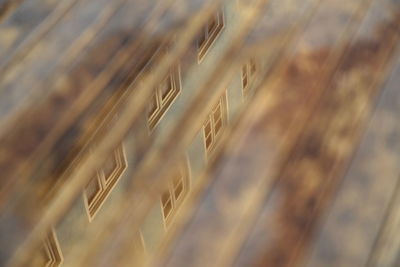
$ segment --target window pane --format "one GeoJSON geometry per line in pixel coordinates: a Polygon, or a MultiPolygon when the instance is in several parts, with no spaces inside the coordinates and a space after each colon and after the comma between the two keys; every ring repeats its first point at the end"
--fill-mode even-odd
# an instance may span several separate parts
{"type": "Polygon", "coordinates": [[[203,28],[203,30],[199,36],[198,42],[198,46],[199,48],[203,47],[207,39],[207,36],[203,28]]]}
{"type": "Polygon", "coordinates": [[[248,84],[248,81],[247,76],[243,78],[243,88],[247,88],[248,84]]]}
{"type": "Polygon", "coordinates": [[[168,202],[167,201],[163,207],[164,218],[167,218],[171,212],[172,210],[172,203],[170,199],[168,202]]]}
{"type": "Polygon", "coordinates": [[[215,15],[209,20],[207,30],[209,36],[217,27],[218,25],[218,15],[215,15]]]}
{"type": "Polygon", "coordinates": [[[91,204],[96,196],[101,190],[101,189],[97,175],[89,182],[90,183],[86,186],[85,191],[86,195],[88,199],[89,204],[91,204]]]}
{"type": "Polygon", "coordinates": [[[161,199],[162,201],[163,206],[165,206],[168,201],[170,201],[170,197],[171,198],[169,190],[164,193],[163,194],[161,199]]]}
{"type": "Polygon", "coordinates": [[[174,190],[175,200],[179,199],[180,196],[183,191],[183,181],[181,176],[178,176],[174,181],[174,190]]]}
{"type": "Polygon", "coordinates": [[[218,120],[215,125],[215,135],[217,135],[220,131],[222,127],[222,120],[218,120]]]}
{"type": "Polygon", "coordinates": [[[247,67],[247,63],[244,67],[243,65],[242,72],[242,80],[243,88],[246,88],[248,84],[248,78],[247,67]]]}
{"type": "Polygon", "coordinates": [[[206,142],[206,148],[209,149],[207,148],[211,147],[212,143],[212,137],[211,133],[208,137],[207,135],[206,142]]]}
{"type": "Polygon", "coordinates": [[[207,135],[211,134],[211,128],[210,121],[207,121],[207,122],[204,128],[205,136],[209,136],[207,135]]]}
{"type": "Polygon", "coordinates": [[[214,111],[213,116],[214,122],[215,122],[221,119],[222,115],[221,110],[221,106],[220,103],[214,111]]]}
{"type": "Polygon", "coordinates": [[[107,181],[111,178],[113,173],[117,168],[117,165],[116,156],[114,152],[111,158],[107,159],[102,169],[103,170],[106,181],[107,181]]]}
{"type": "Polygon", "coordinates": [[[211,17],[210,17],[201,34],[202,35],[198,37],[198,41],[199,55],[198,54],[199,61],[201,61],[203,57],[204,57],[211,46],[223,28],[223,15],[222,11],[220,11],[216,14],[215,14],[211,17]]]}
{"type": "Polygon", "coordinates": [[[173,89],[173,79],[172,75],[169,75],[162,83],[159,88],[161,93],[162,99],[162,100],[166,100],[171,93],[172,93],[173,89]]]}
{"type": "Polygon", "coordinates": [[[180,196],[183,191],[183,185],[181,182],[175,189],[175,199],[178,200],[180,196]]]}
{"type": "Polygon", "coordinates": [[[157,99],[157,97],[155,93],[150,101],[149,109],[148,112],[148,116],[149,118],[153,116],[158,108],[157,99]]]}

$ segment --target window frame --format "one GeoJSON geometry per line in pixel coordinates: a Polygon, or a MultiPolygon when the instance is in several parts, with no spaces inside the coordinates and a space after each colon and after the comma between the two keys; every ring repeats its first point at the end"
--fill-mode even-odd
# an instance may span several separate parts
{"type": "Polygon", "coordinates": [[[54,229],[51,229],[50,233],[49,233],[43,241],[44,251],[45,249],[48,260],[46,263],[45,267],[56,267],[61,266],[64,260],[57,236],[54,229]]]}
{"type": "Polygon", "coordinates": [[[243,97],[247,97],[249,93],[252,86],[254,85],[254,81],[258,72],[258,66],[257,62],[254,58],[250,58],[244,65],[242,65],[241,71],[241,75],[242,91],[243,97]]]}
{"type": "Polygon", "coordinates": [[[188,163],[186,158],[178,166],[176,170],[169,176],[174,176],[177,171],[181,174],[182,179],[179,180],[182,181],[182,191],[178,198],[175,199],[175,191],[174,180],[171,180],[168,185],[168,189],[163,192],[160,198],[160,202],[161,212],[165,229],[168,229],[174,217],[182,205],[188,194],[190,190],[190,172],[188,163]],[[163,200],[162,198],[165,193],[168,193],[171,204],[171,211],[165,217],[163,200]]]}
{"type": "MultiPolygon", "coordinates": [[[[116,166],[107,179],[103,169],[101,168],[97,170],[95,175],[88,183],[85,187],[83,191],[84,202],[88,217],[91,223],[95,217],[116,185],[119,180],[123,175],[127,167],[127,162],[124,148],[122,142],[113,152],[113,156],[111,159],[115,160],[116,166]],[[100,188],[94,197],[90,201],[87,192],[87,187],[95,178],[100,188]]],[[[107,158],[106,161],[110,159],[111,158],[107,158]]]]}
{"type": "Polygon", "coordinates": [[[163,98],[162,83],[156,88],[152,97],[151,101],[155,101],[157,107],[150,116],[148,110],[146,115],[148,123],[149,132],[151,133],[160,122],[168,110],[172,105],[180,93],[181,91],[181,83],[180,66],[178,65],[171,69],[167,75],[162,81],[163,84],[167,79],[171,79],[171,89],[167,96],[168,97],[163,98]]]}
{"type": "Polygon", "coordinates": [[[219,36],[222,32],[225,27],[225,17],[223,9],[220,9],[210,17],[205,26],[202,30],[201,35],[202,33],[201,37],[199,37],[197,41],[198,59],[198,63],[201,63],[205,57],[208,53],[210,49],[218,38],[219,36]],[[213,29],[209,30],[210,22],[211,17],[212,19],[217,18],[217,23],[213,29]]]}
{"type": "Polygon", "coordinates": [[[213,153],[213,152],[218,145],[218,139],[224,130],[224,127],[226,127],[228,120],[228,114],[227,95],[226,91],[225,91],[211,110],[204,123],[202,128],[204,140],[204,146],[207,158],[213,153]],[[220,106],[221,118],[216,122],[214,117],[215,111],[219,105],[220,106]],[[222,122],[221,123],[220,128],[216,133],[215,129],[218,121],[222,122]],[[210,135],[211,139],[211,144],[207,146],[207,140],[210,135]],[[210,130],[208,133],[206,130],[206,125],[210,125],[210,130]]]}

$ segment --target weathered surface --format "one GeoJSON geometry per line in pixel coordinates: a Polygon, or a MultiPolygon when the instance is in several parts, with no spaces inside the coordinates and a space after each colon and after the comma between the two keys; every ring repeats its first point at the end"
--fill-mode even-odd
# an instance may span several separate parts
{"type": "MultiPolygon", "coordinates": [[[[199,205],[171,250],[168,266],[177,266],[189,261],[194,266],[199,266],[206,261],[209,266],[228,266],[233,263],[239,266],[303,266],[321,219],[330,203],[356,148],[365,126],[374,110],[376,98],[385,87],[383,85],[392,66],[390,62],[399,38],[398,4],[391,1],[383,3],[379,1],[349,2],[325,1],[321,6],[298,42],[287,67],[280,77],[276,88],[265,86],[265,90],[282,90],[286,96],[277,99],[270,96],[273,108],[265,105],[266,115],[261,116],[257,126],[249,130],[248,138],[236,139],[234,152],[222,157],[219,164],[210,175],[213,182],[207,192],[200,196],[199,205]],[[303,132],[287,143],[283,129],[294,134],[300,126],[303,132]],[[276,149],[288,143],[293,144],[286,157],[276,149]],[[277,133],[279,140],[269,140],[272,133],[277,133]],[[285,124],[285,118],[291,119],[295,127],[285,124]],[[249,218],[250,214],[255,217],[255,224],[249,218]],[[251,234],[244,243],[248,230],[251,234]],[[277,108],[279,101],[283,101],[281,107],[277,108]],[[257,202],[257,194],[261,194],[257,202]]],[[[345,259],[345,255],[335,254],[338,263],[329,258],[317,266],[363,266],[361,262],[341,265],[341,258],[345,259]]],[[[363,242],[350,232],[361,223],[361,219],[342,235],[347,237],[349,247],[354,242],[363,242]]],[[[337,247],[354,257],[351,250],[341,245],[337,247]]],[[[375,158],[376,164],[385,166],[384,159],[379,160],[375,158]]],[[[362,260],[368,260],[368,250],[364,250],[362,260]]],[[[341,231],[339,226],[331,235],[341,231]]],[[[338,238],[337,245],[344,241],[338,238]]],[[[393,248],[392,256],[398,252],[393,248]]],[[[360,249],[356,243],[353,249],[360,249]]],[[[356,186],[358,192],[363,187],[356,186]]]]}
{"type": "Polygon", "coordinates": [[[62,217],[114,146],[133,130],[141,145],[122,204],[109,214],[109,220],[97,226],[98,238],[86,246],[86,258],[77,260],[82,266],[129,266],[129,236],[135,236],[151,206],[157,202],[168,181],[165,174],[174,166],[204,122],[204,118],[244,58],[262,56],[268,58],[258,91],[223,135],[214,159],[202,173],[202,179],[161,249],[151,263],[157,266],[372,266],[398,266],[400,251],[399,225],[400,127],[399,55],[400,3],[395,0],[314,0],[232,1],[236,15],[236,29],[208,76],[194,87],[193,96],[181,109],[176,119],[160,136],[150,135],[142,117],[154,90],[172,66],[180,63],[183,78],[197,52],[196,36],[218,4],[226,1],[51,0],[0,1],[0,234],[0,265],[12,262],[23,266],[45,230],[62,217]],[[159,46],[167,46],[168,53],[160,53],[159,46]],[[153,55],[157,55],[151,64],[147,64],[153,55]]]}

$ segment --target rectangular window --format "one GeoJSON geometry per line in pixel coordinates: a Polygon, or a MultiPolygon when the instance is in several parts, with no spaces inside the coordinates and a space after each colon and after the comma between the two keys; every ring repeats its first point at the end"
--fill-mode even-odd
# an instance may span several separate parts
{"type": "Polygon", "coordinates": [[[111,157],[108,158],[101,169],[97,171],[96,175],[91,179],[87,185],[84,190],[84,198],[90,222],[92,220],[100,208],[119,179],[121,177],[127,166],[127,164],[122,144],[114,151],[111,157]]]}
{"type": "Polygon", "coordinates": [[[179,67],[178,67],[171,71],[167,76],[162,82],[155,90],[155,92],[152,98],[147,112],[149,129],[152,131],[158,123],[162,117],[174,101],[181,90],[180,75],[179,67]]]}
{"type": "Polygon", "coordinates": [[[161,198],[161,202],[162,212],[164,220],[166,227],[169,225],[173,216],[181,205],[189,190],[189,173],[187,163],[185,159],[185,162],[180,164],[179,166],[172,175],[173,176],[169,185],[168,189],[162,194],[161,198]]]}
{"type": "Polygon", "coordinates": [[[242,83],[243,95],[245,98],[248,94],[252,84],[255,79],[257,71],[257,65],[254,59],[250,59],[249,61],[245,63],[242,67],[242,83]]]}
{"type": "Polygon", "coordinates": [[[61,250],[54,230],[52,230],[48,236],[44,239],[42,248],[41,249],[38,256],[33,258],[32,262],[31,262],[33,266],[52,267],[57,267],[61,265],[63,261],[63,258],[61,250]]]}
{"type": "Polygon", "coordinates": [[[222,9],[215,14],[212,15],[203,29],[198,39],[198,61],[201,62],[209,50],[212,45],[215,41],[221,32],[224,27],[224,17],[222,9]]]}
{"type": "Polygon", "coordinates": [[[226,93],[221,97],[208,116],[206,121],[204,124],[203,129],[205,146],[207,154],[212,152],[216,145],[219,137],[227,123],[227,110],[226,97],[226,93]]]}

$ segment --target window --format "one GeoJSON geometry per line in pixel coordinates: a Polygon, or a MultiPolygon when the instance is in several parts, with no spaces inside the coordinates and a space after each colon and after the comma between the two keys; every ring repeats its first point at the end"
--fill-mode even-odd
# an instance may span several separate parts
{"type": "MultiPolygon", "coordinates": [[[[40,265],[44,267],[56,267],[60,266],[63,261],[63,257],[61,251],[61,250],[55,233],[53,229],[50,234],[47,236],[43,242],[43,243],[40,259],[41,257],[41,263],[40,265]]],[[[34,258],[33,262],[39,262],[38,261],[37,257],[36,260],[34,258]]]]}
{"type": "Polygon", "coordinates": [[[214,148],[215,148],[218,138],[222,132],[225,125],[226,127],[227,117],[226,92],[224,93],[222,97],[218,101],[218,103],[214,107],[209,115],[203,127],[205,146],[207,153],[211,153],[214,148]]]}
{"type": "Polygon", "coordinates": [[[180,91],[180,77],[179,68],[175,68],[175,69],[171,71],[155,91],[148,108],[148,122],[150,131],[154,129],[157,124],[178,95],[180,91]]]}
{"type": "Polygon", "coordinates": [[[212,15],[212,16],[208,21],[206,25],[203,29],[199,37],[198,42],[198,61],[201,62],[204,57],[221,32],[224,27],[224,16],[222,10],[217,13],[212,15]]]}
{"type": "Polygon", "coordinates": [[[92,220],[119,179],[121,177],[127,166],[126,160],[122,144],[114,151],[111,157],[107,159],[103,166],[89,182],[84,190],[84,198],[90,222],[92,220]]]}
{"type": "Polygon", "coordinates": [[[181,163],[179,167],[177,168],[173,174],[172,180],[167,191],[164,192],[161,197],[161,202],[162,212],[165,224],[167,226],[169,225],[173,216],[181,205],[188,192],[189,186],[189,175],[188,166],[185,160],[185,163],[181,163]]]}
{"type": "Polygon", "coordinates": [[[242,80],[243,96],[247,96],[249,92],[249,90],[255,77],[257,71],[257,67],[256,63],[254,59],[250,59],[247,63],[242,66],[242,80]]]}

